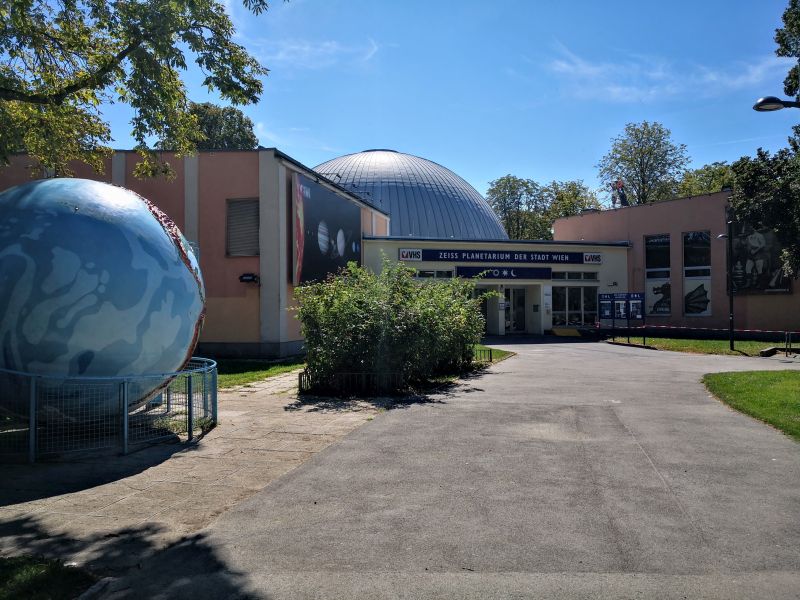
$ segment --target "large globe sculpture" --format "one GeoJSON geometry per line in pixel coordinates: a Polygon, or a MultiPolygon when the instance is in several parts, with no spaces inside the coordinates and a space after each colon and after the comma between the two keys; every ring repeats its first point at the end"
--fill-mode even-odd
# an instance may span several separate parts
{"type": "MultiPolygon", "coordinates": [[[[175,224],[154,205],[132,191],[104,183],[80,179],[59,178],[36,181],[9,189],[0,195],[0,368],[56,377],[128,377],[175,372],[187,363],[196,344],[203,320],[205,295],[197,259],[175,224]]],[[[142,387],[156,389],[159,383],[142,387]]]]}

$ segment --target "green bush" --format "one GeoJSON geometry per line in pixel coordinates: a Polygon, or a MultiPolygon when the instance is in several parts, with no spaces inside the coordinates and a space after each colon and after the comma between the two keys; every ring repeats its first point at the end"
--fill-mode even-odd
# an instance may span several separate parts
{"type": "Polygon", "coordinates": [[[382,272],[377,275],[354,263],[326,280],[297,288],[298,310],[307,351],[307,371],[314,382],[330,382],[336,373],[402,374],[404,380],[410,383],[422,382],[437,374],[458,372],[470,367],[473,359],[473,346],[479,342],[484,328],[484,319],[480,310],[480,299],[474,297],[475,283],[457,278],[444,281],[421,282],[414,279],[414,270],[385,260],[382,272]]]}

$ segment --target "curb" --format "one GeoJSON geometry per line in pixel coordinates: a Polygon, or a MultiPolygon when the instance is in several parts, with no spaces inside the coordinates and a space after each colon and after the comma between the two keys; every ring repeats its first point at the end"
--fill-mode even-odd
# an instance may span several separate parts
{"type": "Polygon", "coordinates": [[[660,349],[649,345],[636,344],[632,343],[620,342],[616,342],[605,340],[604,342],[611,345],[640,348],[657,351],[660,349]]]}

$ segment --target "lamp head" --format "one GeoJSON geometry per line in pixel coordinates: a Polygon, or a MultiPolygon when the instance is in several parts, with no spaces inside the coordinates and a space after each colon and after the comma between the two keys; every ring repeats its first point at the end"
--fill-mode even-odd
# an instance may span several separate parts
{"type": "Polygon", "coordinates": [[[757,102],[754,104],[753,109],[760,112],[769,112],[779,110],[785,108],[785,102],[778,98],[773,96],[766,96],[768,97],[759,98],[757,102]]]}

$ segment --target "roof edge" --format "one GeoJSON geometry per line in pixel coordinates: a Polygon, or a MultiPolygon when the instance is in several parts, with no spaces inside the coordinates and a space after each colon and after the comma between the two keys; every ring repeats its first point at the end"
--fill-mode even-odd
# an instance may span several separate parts
{"type": "Polygon", "coordinates": [[[363,240],[405,242],[411,244],[422,242],[478,243],[481,244],[513,244],[546,245],[589,246],[626,247],[631,247],[631,242],[626,240],[610,242],[606,241],[568,240],[521,240],[499,239],[465,239],[443,238],[426,238],[394,236],[375,236],[363,235],[363,240]]]}

